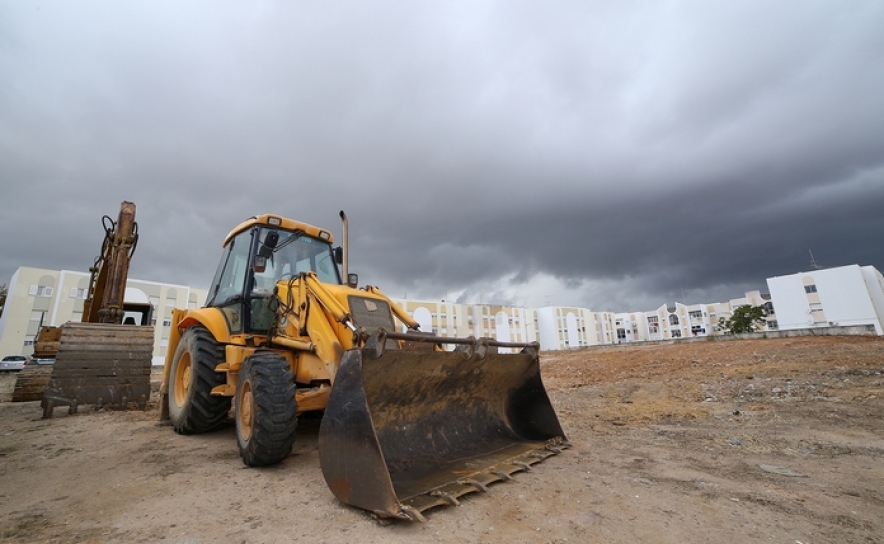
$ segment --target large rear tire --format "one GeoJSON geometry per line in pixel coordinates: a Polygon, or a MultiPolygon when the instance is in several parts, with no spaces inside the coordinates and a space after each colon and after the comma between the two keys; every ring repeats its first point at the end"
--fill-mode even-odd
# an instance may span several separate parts
{"type": "Polygon", "coordinates": [[[297,405],[293,375],[286,359],[278,354],[267,352],[258,352],[247,358],[239,371],[235,402],[237,438],[239,450],[244,463],[249,466],[265,466],[280,462],[290,454],[294,442],[297,423],[297,405]]]}
{"type": "Polygon", "coordinates": [[[174,355],[168,389],[169,416],[175,431],[181,434],[192,434],[208,432],[216,429],[223,425],[227,418],[231,405],[231,397],[215,396],[211,395],[211,391],[214,387],[225,384],[225,374],[215,372],[216,366],[224,360],[224,347],[217,342],[209,331],[204,326],[193,326],[185,331],[174,355]]]}

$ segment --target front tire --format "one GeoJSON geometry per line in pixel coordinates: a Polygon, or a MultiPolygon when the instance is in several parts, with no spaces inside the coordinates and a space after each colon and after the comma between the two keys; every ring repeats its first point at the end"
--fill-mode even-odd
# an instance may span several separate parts
{"type": "Polygon", "coordinates": [[[224,360],[224,347],[218,343],[205,327],[196,325],[186,330],[182,336],[173,359],[168,389],[168,403],[170,420],[176,432],[180,434],[192,434],[208,432],[216,429],[223,425],[232,406],[230,397],[216,396],[211,395],[211,389],[226,382],[225,374],[215,372],[216,366],[224,360]]]}
{"type": "Polygon", "coordinates": [[[294,441],[297,422],[297,402],[295,398],[294,378],[287,360],[278,354],[267,352],[258,352],[247,358],[239,370],[236,397],[236,423],[238,447],[244,463],[249,466],[265,466],[280,462],[290,454],[294,441]]]}

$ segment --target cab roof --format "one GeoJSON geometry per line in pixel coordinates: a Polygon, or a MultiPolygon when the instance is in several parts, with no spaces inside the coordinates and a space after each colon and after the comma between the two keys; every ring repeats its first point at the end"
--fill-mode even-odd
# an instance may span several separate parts
{"type": "Polygon", "coordinates": [[[221,247],[225,247],[234,236],[257,225],[263,225],[291,231],[299,230],[304,232],[309,236],[316,238],[331,244],[334,242],[333,236],[329,231],[304,223],[272,214],[264,214],[252,217],[243,222],[236,227],[228,234],[221,247]]]}

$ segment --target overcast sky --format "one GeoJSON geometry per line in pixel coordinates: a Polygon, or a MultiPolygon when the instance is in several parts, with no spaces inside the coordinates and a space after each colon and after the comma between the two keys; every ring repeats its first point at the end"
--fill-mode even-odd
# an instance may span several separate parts
{"type": "Polygon", "coordinates": [[[809,249],[821,266],[871,265],[884,270],[884,1],[501,2],[92,2],[0,0],[0,283],[7,283],[18,266],[86,271],[100,248],[102,215],[117,216],[121,200],[135,201],[141,237],[129,277],[208,288],[228,230],[251,215],[273,212],[340,232],[338,210],[350,216],[351,270],[392,296],[530,306],[559,305],[618,311],[650,310],[676,300],[688,303],[724,301],[756,288],[766,292],[765,278],[810,269],[809,249]]]}

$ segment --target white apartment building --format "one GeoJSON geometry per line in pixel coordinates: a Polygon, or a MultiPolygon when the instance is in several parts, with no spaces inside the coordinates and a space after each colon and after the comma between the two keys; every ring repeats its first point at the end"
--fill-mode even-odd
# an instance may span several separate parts
{"type": "Polygon", "coordinates": [[[674,306],[661,305],[657,310],[645,313],[649,331],[648,340],[664,340],[690,337],[690,328],[688,318],[688,307],[682,303],[676,302],[674,306]]]}
{"type": "Polygon", "coordinates": [[[770,301],[758,291],[749,291],[743,297],[720,303],[686,305],[677,301],[671,306],[664,305],[654,311],[617,313],[609,312],[595,312],[589,309],[574,307],[547,307],[535,309],[494,305],[479,305],[400,299],[394,300],[421,325],[421,329],[442,336],[475,337],[490,337],[501,341],[520,342],[539,341],[542,350],[566,350],[591,346],[655,340],[663,340],[718,335],[718,318],[729,319],[734,308],[743,305],[766,305],[770,310],[770,301]]]}
{"type": "Polygon", "coordinates": [[[572,349],[594,345],[612,343],[613,334],[613,314],[594,312],[586,308],[566,307],[547,307],[537,309],[540,332],[540,342],[542,350],[572,349]]]}
{"type": "Polygon", "coordinates": [[[420,324],[420,330],[441,336],[458,337],[489,337],[504,342],[530,342],[539,341],[537,310],[532,309],[499,305],[468,304],[402,299],[392,299],[395,303],[402,307],[412,318],[420,324]]]}
{"type": "MultiPolygon", "coordinates": [[[[13,275],[8,286],[7,300],[0,321],[0,355],[14,354],[31,355],[33,351],[33,341],[41,325],[58,326],[70,321],[78,322],[82,319],[83,305],[88,289],[90,274],[86,272],[63,270],[51,270],[29,267],[20,267],[13,275]]],[[[196,308],[205,302],[207,291],[180,285],[129,279],[125,293],[126,302],[150,302],[153,306],[153,319],[155,327],[154,357],[164,357],[168,342],[172,308],[196,308]]]]}
{"type": "MultiPolygon", "coordinates": [[[[542,350],[565,350],[591,346],[654,340],[668,340],[721,334],[718,320],[730,318],[734,309],[742,305],[765,306],[769,313],[764,330],[805,328],[819,326],[872,324],[880,335],[884,318],[884,278],[874,267],[853,265],[766,279],[771,297],[754,290],[727,302],[686,305],[679,302],[646,312],[598,312],[576,307],[546,307],[537,309],[502,305],[471,304],[403,299],[393,300],[419,323],[423,331],[450,337],[489,337],[505,342],[540,342],[542,350]]],[[[5,309],[0,322],[0,354],[31,354],[34,338],[41,325],[57,325],[80,319],[89,279],[89,273],[21,267],[12,277],[5,309]]],[[[154,309],[155,336],[154,357],[163,357],[168,341],[173,307],[196,308],[204,303],[208,291],[187,286],[129,279],[126,292],[127,302],[151,302],[154,309]]]]}
{"type": "Polygon", "coordinates": [[[400,299],[393,300],[419,323],[422,331],[435,333],[440,336],[465,337],[489,337],[504,342],[540,342],[542,350],[560,350],[615,343],[614,314],[610,312],[594,312],[586,308],[568,307],[548,307],[536,309],[511,306],[455,303],[400,299]]]}
{"type": "Polygon", "coordinates": [[[884,276],[872,266],[849,265],[770,278],[766,279],[776,313],[777,327],[782,330],[802,329],[829,326],[874,325],[877,335],[884,334],[882,327],[884,320],[884,276]]]}
{"type": "Polygon", "coordinates": [[[717,335],[722,333],[719,327],[719,320],[726,320],[732,318],[732,306],[730,302],[719,302],[715,303],[711,303],[706,305],[710,326],[707,330],[707,335],[717,335]]]}
{"type": "Polygon", "coordinates": [[[714,306],[707,304],[696,304],[687,306],[687,327],[688,337],[709,336],[716,334],[715,323],[711,315],[710,306],[714,306]]]}
{"type": "Polygon", "coordinates": [[[595,326],[597,333],[595,339],[589,338],[589,345],[603,345],[616,343],[616,313],[608,311],[603,312],[591,312],[594,316],[596,322],[595,326]]]}
{"type": "Polygon", "coordinates": [[[640,341],[644,341],[648,339],[648,322],[646,318],[645,312],[634,312],[630,313],[614,313],[615,343],[628,343],[640,341]]]}
{"type": "MultiPolygon", "coordinates": [[[[643,333],[641,328],[636,328],[640,340],[664,340],[684,338],[712,336],[722,334],[719,325],[719,320],[732,318],[734,308],[745,305],[765,306],[769,315],[773,316],[773,306],[767,296],[758,291],[748,291],[744,297],[732,299],[726,302],[686,305],[675,301],[674,306],[664,305],[657,309],[644,313],[647,331],[643,333]]],[[[770,317],[761,330],[771,330],[776,329],[775,317],[770,317]]],[[[627,335],[627,341],[634,341],[627,335]]]]}

